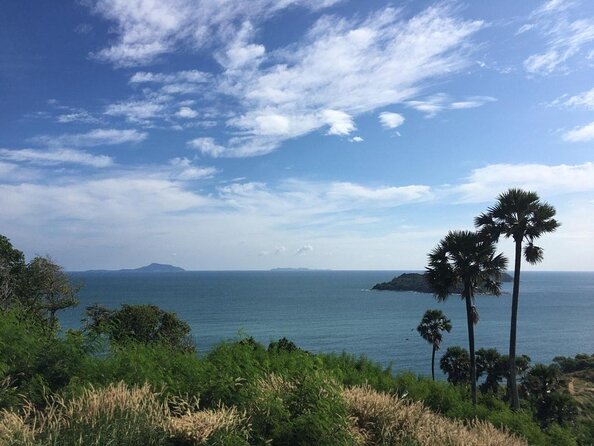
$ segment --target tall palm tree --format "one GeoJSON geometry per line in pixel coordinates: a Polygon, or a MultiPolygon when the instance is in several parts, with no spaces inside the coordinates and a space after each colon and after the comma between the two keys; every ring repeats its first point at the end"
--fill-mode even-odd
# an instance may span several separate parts
{"type": "Polygon", "coordinates": [[[462,286],[461,298],[465,301],[467,318],[470,361],[470,371],[471,393],[472,402],[476,405],[476,364],[474,344],[474,325],[479,321],[474,299],[478,287],[496,295],[500,294],[500,279],[507,266],[507,259],[501,254],[496,254],[496,246],[494,242],[473,231],[450,231],[440,242],[429,255],[429,264],[426,270],[427,278],[435,296],[441,302],[454,293],[457,286],[462,286]]]}
{"type": "Polygon", "coordinates": [[[509,379],[508,386],[511,396],[511,401],[513,409],[520,409],[518,393],[515,362],[516,358],[516,343],[520,277],[522,254],[527,262],[531,264],[537,264],[543,260],[543,249],[535,245],[534,241],[544,234],[555,231],[561,224],[553,218],[557,212],[554,207],[545,202],[541,202],[537,193],[514,188],[500,194],[495,205],[488,208],[486,212],[475,218],[475,225],[480,232],[491,240],[498,241],[501,235],[507,238],[513,238],[515,245],[515,258],[509,352],[509,379]],[[523,248],[523,242],[527,243],[523,248]]]}
{"type": "Polygon", "coordinates": [[[442,333],[445,331],[450,332],[452,328],[451,321],[445,316],[441,310],[429,309],[425,313],[420,323],[417,327],[417,330],[421,337],[432,345],[432,357],[431,368],[433,381],[435,378],[435,370],[434,372],[435,354],[438,349],[439,350],[443,337],[442,333]]]}

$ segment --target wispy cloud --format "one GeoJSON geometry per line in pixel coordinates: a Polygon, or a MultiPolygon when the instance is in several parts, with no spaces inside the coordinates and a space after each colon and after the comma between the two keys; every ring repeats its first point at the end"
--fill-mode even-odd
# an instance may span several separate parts
{"type": "Polygon", "coordinates": [[[197,70],[186,70],[170,73],[137,72],[131,77],[129,82],[133,84],[138,83],[153,83],[166,84],[189,83],[203,83],[211,79],[211,75],[209,73],[197,70]]]}
{"type": "Polygon", "coordinates": [[[199,150],[202,154],[207,155],[214,157],[220,156],[224,153],[226,149],[221,146],[216,144],[213,138],[209,137],[201,137],[188,141],[188,146],[195,149],[199,150]]]}
{"type": "MultiPolygon", "coordinates": [[[[594,42],[594,18],[572,18],[571,12],[573,7],[577,5],[576,1],[550,0],[534,11],[530,18],[536,21],[524,31],[535,30],[544,37],[546,44],[544,52],[534,54],[525,59],[524,68],[529,74],[548,75],[555,72],[563,72],[568,70],[566,62],[575,57],[591,49],[594,42]]],[[[575,8],[577,12],[580,8],[575,8]]]]}
{"type": "Polygon", "coordinates": [[[467,202],[481,202],[491,200],[501,192],[510,187],[518,187],[530,190],[535,190],[542,194],[555,195],[585,192],[594,192],[594,163],[587,162],[583,164],[569,165],[562,164],[558,165],[532,164],[495,164],[473,170],[467,181],[449,190],[458,196],[460,201],[467,202]]]}
{"type": "Polygon", "coordinates": [[[130,122],[140,123],[147,122],[152,119],[158,117],[162,117],[163,113],[166,108],[163,98],[158,97],[149,99],[124,101],[113,104],[107,106],[104,113],[111,116],[118,116],[125,117],[130,122]]]}
{"type": "Polygon", "coordinates": [[[169,163],[172,167],[172,173],[169,177],[176,179],[185,181],[188,180],[197,180],[211,177],[218,173],[218,169],[209,166],[207,167],[194,165],[192,161],[187,158],[178,158],[170,159],[169,163]]]}
{"type": "Polygon", "coordinates": [[[73,133],[54,136],[44,135],[31,138],[32,142],[42,145],[47,145],[51,147],[62,147],[66,146],[85,147],[107,145],[116,145],[128,143],[137,143],[145,140],[148,134],[134,129],[95,129],[85,133],[73,133]]]}
{"type": "Polygon", "coordinates": [[[397,10],[386,8],[372,14],[366,18],[349,20],[331,16],[326,16],[318,20],[302,41],[269,55],[274,64],[255,64],[246,69],[227,70],[223,81],[219,86],[221,93],[235,97],[240,105],[240,115],[227,120],[227,127],[241,135],[230,139],[225,143],[216,142],[217,146],[226,148],[218,155],[233,156],[251,156],[265,154],[277,148],[283,141],[320,129],[331,135],[348,135],[356,128],[355,119],[358,115],[384,106],[409,100],[421,90],[428,79],[451,75],[470,63],[465,56],[469,46],[469,37],[482,26],[482,22],[459,19],[446,6],[429,7],[409,20],[403,19],[397,10]]]}
{"type": "Polygon", "coordinates": [[[98,123],[100,120],[88,112],[84,110],[76,110],[71,112],[59,114],[57,117],[57,121],[60,123],[70,123],[74,122],[93,123],[98,123]]]}
{"type": "Polygon", "coordinates": [[[554,100],[550,105],[553,106],[559,106],[573,108],[584,108],[590,110],[594,110],[594,87],[591,90],[583,92],[573,96],[564,95],[554,100]]]}
{"type": "Polygon", "coordinates": [[[312,0],[288,0],[280,2],[275,0],[253,0],[249,2],[238,0],[217,1],[203,0],[164,0],[157,2],[146,0],[131,2],[127,0],[93,0],[91,4],[94,12],[115,23],[117,38],[114,44],[95,53],[95,57],[121,67],[142,65],[150,63],[160,56],[175,51],[182,46],[192,50],[223,44],[233,39],[245,21],[260,22],[291,6],[300,6],[311,9],[318,9],[333,5],[337,0],[316,1],[312,0]]]}
{"type": "Polygon", "coordinates": [[[453,100],[447,94],[439,93],[423,99],[407,101],[406,105],[416,110],[426,114],[426,116],[430,118],[445,110],[460,110],[480,107],[488,103],[497,101],[496,98],[489,96],[473,96],[460,100],[453,100]]]}
{"type": "Polygon", "coordinates": [[[111,157],[103,155],[93,155],[83,151],[70,149],[58,149],[48,150],[30,149],[0,149],[0,159],[18,162],[26,162],[34,164],[48,165],[57,164],[75,164],[84,165],[101,168],[110,166],[114,163],[111,157]]]}
{"type": "Polygon", "coordinates": [[[594,121],[586,125],[575,127],[575,128],[564,133],[562,136],[565,141],[572,142],[586,142],[594,140],[594,121]]]}

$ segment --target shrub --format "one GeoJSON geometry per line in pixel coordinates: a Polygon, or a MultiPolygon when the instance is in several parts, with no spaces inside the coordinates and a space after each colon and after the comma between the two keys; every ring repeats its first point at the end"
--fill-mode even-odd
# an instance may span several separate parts
{"type": "Polygon", "coordinates": [[[131,342],[145,344],[162,344],[174,349],[194,352],[195,348],[189,335],[191,330],[189,324],[177,318],[175,313],[165,311],[154,305],[129,305],[125,304],[118,310],[110,310],[99,305],[90,306],[86,310],[85,329],[90,333],[107,335],[116,343],[121,345],[131,342]]]}
{"type": "Polygon", "coordinates": [[[248,410],[253,424],[255,439],[258,444],[264,444],[305,446],[314,444],[323,446],[340,445],[356,445],[356,438],[351,429],[347,410],[342,394],[342,389],[338,384],[323,373],[308,373],[290,380],[272,374],[255,382],[254,397],[248,404],[248,410]]]}

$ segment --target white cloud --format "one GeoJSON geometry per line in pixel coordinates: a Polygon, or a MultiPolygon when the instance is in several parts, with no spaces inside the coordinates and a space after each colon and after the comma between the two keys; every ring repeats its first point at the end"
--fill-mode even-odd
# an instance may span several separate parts
{"type": "Polygon", "coordinates": [[[360,142],[362,142],[365,140],[361,137],[359,136],[355,136],[348,141],[358,143],[360,142]]]}
{"type": "Polygon", "coordinates": [[[470,63],[465,56],[469,46],[469,37],[483,26],[480,21],[467,21],[454,17],[451,10],[443,6],[429,8],[409,19],[404,19],[396,9],[384,8],[364,18],[348,20],[330,16],[320,18],[301,42],[262,56],[266,63],[244,69],[228,69],[218,86],[219,92],[237,98],[242,114],[227,121],[227,125],[241,134],[218,147],[226,147],[219,155],[230,156],[250,156],[268,153],[278,147],[283,141],[329,126],[328,134],[347,135],[356,128],[354,120],[358,115],[378,108],[412,99],[429,79],[453,74],[470,63]]]}
{"type": "Polygon", "coordinates": [[[557,13],[568,9],[575,6],[575,2],[571,0],[548,0],[531,14],[531,18],[537,16],[557,13]]]}
{"type": "Polygon", "coordinates": [[[594,110],[594,87],[591,90],[580,93],[570,97],[566,97],[569,95],[564,95],[554,100],[551,104],[553,106],[559,106],[580,108],[584,108],[590,110],[594,110]]]}
{"type": "Polygon", "coordinates": [[[93,0],[92,10],[115,24],[117,38],[114,44],[97,52],[95,57],[121,67],[142,65],[150,63],[163,54],[173,52],[182,47],[192,50],[223,44],[233,39],[241,28],[241,24],[247,21],[263,21],[288,7],[296,5],[315,10],[335,4],[337,0],[328,0],[321,2],[309,0],[253,0],[249,2],[238,0],[221,1],[217,0],[140,0],[132,2],[128,0],[93,0]]]}
{"type": "Polygon", "coordinates": [[[10,163],[0,161],[0,179],[5,183],[15,182],[30,181],[37,179],[40,173],[35,170],[28,168],[23,168],[20,164],[10,163]]]}
{"type": "Polygon", "coordinates": [[[111,157],[103,155],[93,155],[83,151],[70,149],[36,150],[38,149],[0,149],[0,159],[3,159],[18,162],[29,162],[35,164],[61,164],[66,163],[84,165],[101,168],[110,166],[114,163],[111,157]]]}
{"type": "Polygon", "coordinates": [[[330,127],[327,133],[329,135],[347,135],[356,129],[356,127],[351,116],[344,112],[337,110],[324,110],[322,113],[323,117],[326,122],[330,127]]]}
{"type": "Polygon", "coordinates": [[[201,138],[196,138],[190,141],[188,141],[188,145],[193,148],[199,150],[203,154],[208,155],[213,157],[217,157],[223,154],[226,150],[224,147],[220,146],[215,143],[213,138],[207,137],[199,137],[201,138]]]}
{"type": "Polygon", "coordinates": [[[535,190],[543,194],[555,195],[573,193],[594,192],[594,163],[588,163],[573,165],[515,164],[496,164],[473,170],[466,183],[454,187],[451,191],[461,196],[460,200],[466,202],[477,202],[493,200],[498,194],[511,187],[517,187],[530,190],[535,190]]]}
{"type": "Polygon", "coordinates": [[[294,254],[299,255],[304,255],[309,253],[313,251],[314,250],[313,246],[309,245],[305,245],[296,250],[298,251],[294,254]]]}
{"type": "Polygon", "coordinates": [[[208,81],[212,76],[208,73],[197,70],[186,70],[170,73],[137,72],[131,77],[129,82],[133,84],[136,83],[155,83],[166,84],[189,83],[203,83],[208,81]]]}
{"type": "Polygon", "coordinates": [[[266,215],[272,220],[286,220],[295,223],[309,224],[313,221],[320,222],[323,215],[325,220],[343,217],[331,216],[344,212],[358,212],[391,208],[432,199],[433,195],[430,186],[418,185],[372,187],[350,182],[315,182],[292,179],[284,181],[274,187],[258,182],[232,183],[219,189],[221,199],[234,208],[266,215]]]}
{"type": "Polygon", "coordinates": [[[208,200],[185,190],[176,183],[162,179],[144,178],[129,176],[113,176],[107,178],[85,180],[63,184],[38,184],[26,183],[15,185],[0,184],[0,204],[3,209],[11,208],[10,217],[23,221],[46,213],[42,220],[70,219],[82,221],[87,223],[92,222],[92,227],[105,231],[114,226],[114,222],[121,222],[127,226],[130,220],[149,219],[154,215],[191,209],[208,204],[208,200]]]}
{"type": "Polygon", "coordinates": [[[86,123],[96,123],[100,120],[93,116],[86,111],[82,110],[77,111],[73,111],[69,113],[65,113],[58,115],[57,120],[60,123],[83,122],[86,123]]]}
{"type": "Polygon", "coordinates": [[[266,51],[264,46],[259,44],[249,43],[253,37],[255,32],[254,28],[250,22],[244,22],[234,39],[227,45],[225,49],[218,54],[217,59],[220,64],[229,70],[236,70],[251,65],[256,65],[260,62],[266,51]]]}
{"type": "MultiPolygon", "coordinates": [[[[108,106],[106,113],[112,116],[124,116],[128,121],[146,123],[158,118],[191,118],[192,111],[205,115],[208,122],[213,122],[202,109],[179,105],[174,96],[178,94],[200,95],[202,107],[212,109],[217,118],[225,119],[231,136],[225,141],[216,141],[207,135],[189,143],[207,155],[240,157],[260,155],[273,151],[285,141],[326,127],[328,135],[349,136],[356,128],[355,119],[361,114],[389,105],[409,101],[409,105],[432,115],[445,108],[455,109],[476,107],[494,99],[489,97],[476,97],[436,104],[412,100],[431,79],[456,73],[471,63],[466,56],[471,50],[470,37],[482,27],[482,22],[465,20],[455,16],[455,9],[442,4],[428,8],[407,19],[399,9],[383,8],[365,17],[346,19],[333,16],[321,16],[299,42],[269,52],[256,41],[258,24],[285,7],[296,5],[317,9],[336,2],[253,0],[249,6],[230,0],[216,6],[205,0],[199,0],[199,6],[187,0],[168,0],[155,4],[150,0],[140,0],[132,6],[123,0],[96,0],[95,11],[116,22],[119,41],[97,55],[118,65],[143,63],[168,52],[200,48],[204,42],[195,40],[196,36],[208,37],[216,59],[224,70],[216,76],[196,70],[162,73],[140,71],[131,76],[130,84],[150,86],[143,90],[144,100],[133,99],[108,106]],[[237,104],[234,114],[226,115],[219,110],[222,97],[237,104]]],[[[187,127],[191,123],[177,123],[177,128],[187,127]]]]}
{"type": "Polygon", "coordinates": [[[122,116],[131,122],[143,122],[163,115],[165,108],[165,106],[160,99],[146,99],[138,101],[130,100],[108,105],[106,108],[104,114],[112,116],[122,116]]]}
{"type": "Polygon", "coordinates": [[[105,145],[116,145],[128,143],[137,143],[143,141],[148,136],[146,132],[141,132],[134,129],[95,129],[85,133],[64,134],[56,136],[50,136],[46,135],[31,138],[31,141],[36,143],[55,147],[72,146],[85,147],[105,145]]]}
{"type": "Polygon", "coordinates": [[[497,100],[496,98],[488,96],[475,96],[469,97],[463,100],[452,100],[447,94],[439,93],[423,99],[407,101],[406,105],[413,108],[418,111],[424,113],[429,117],[433,117],[445,110],[458,110],[476,108],[497,100]]]}
{"type": "Polygon", "coordinates": [[[570,142],[586,142],[594,140],[594,122],[590,122],[592,123],[579,127],[577,127],[563,134],[563,140],[570,142]]]}
{"type": "Polygon", "coordinates": [[[186,106],[183,106],[176,112],[176,116],[180,118],[187,119],[191,119],[196,117],[200,114],[199,113],[191,108],[186,106]]]}
{"type": "Polygon", "coordinates": [[[528,23],[523,25],[517,30],[516,35],[519,35],[527,32],[535,28],[537,26],[533,23],[528,23]]]}
{"type": "MultiPolygon", "coordinates": [[[[69,268],[82,269],[100,266],[121,267],[159,257],[164,252],[177,252],[177,263],[194,269],[267,268],[279,266],[279,262],[293,258],[300,247],[312,255],[302,257],[310,268],[421,268],[426,260],[425,255],[448,229],[465,221],[469,209],[474,216],[511,184],[535,190],[557,207],[563,225],[560,231],[545,240],[548,269],[571,269],[573,264],[566,253],[568,249],[586,259],[591,251],[594,179],[594,164],[568,165],[494,165],[473,171],[466,182],[443,191],[432,191],[427,186],[393,185],[376,186],[336,181],[315,182],[292,179],[273,185],[251,182],[233,183],[207,194],[196,191],[196,183],[179,179],[177,174],[190,167],[205,168],[186,158],[176,158],[166,167],[148,166],[136,169],[103,170],[75,179],[68,173],[21,178],[16,185],[3,175],[14,171],[14,167],[0,161],[0,226],[5,227],[13,240],[29,252],[51,252],[69,268]],[[437,199],[439,203],[435,216],[410,212],[415,204],[437,199]],[[475,203],[461,209],[452,199],[475,203]],[[95,254],[91,258],[71,254],[90,250],[95,254]],[[577,200],[566,194],[581,194],[586,200],[577,200]],[[401,205],[412,207],[400,210],[393,207],[401,205]],[[257,257],[264,247],[267,256],[257,257]],[[564,196],[563,200],[548,197],[564,196]],[[451,213],[443,212],[450,205],[451,213]]],[[[581,268],[593,266],[580,261],[581,268]]]]}
{"type": "Polygon", "coordinates": [[[384,127],[392,129],[400,126],[404,123],[405,119],[401,114],[389,112],[383,112],[379,114],[379,119],[381,123],[384,127]]]}
{"type": "Polygon", "coordinates": [[[576,4],[570,1],[558,0],[551,0],[533,12],[531,17],[537,20],[530,29],[535,29],[546,39],[546,47],[543,52],[529,56],[524,62],[524,68],[530,74],[547,75],[557,72],[565,72],[569,70],[567,63],[573,58],[591,49],[591,45],[594,41],[594,19],[583,17],[576,19],[570,18],[570,8],[576,4]]]}
{"type": "Polygon", "coordinates": [[[432,197],[431,191],[429,186],[421,185],[415,185],[396,187],[392,186],[386,187],[369,188],[361,185],[348,182],[337,182],[331,184],[327,192],[327,196],[331,198],[349,201],[353,200],[356,201],[379,202],[383,203],[389,206],[422,200],[426,200],[432,197]]]}
{"type": "Polygon", "coordinates": [[[211,167],[197,166],[193,165],[192,161],[187,158],[181,158],[180,157],[169,160],[169,164],[174,168],[170,178],[186,181],[187,180],[193,180],[209,178],[218,173],[218,169],[211,167]]]}

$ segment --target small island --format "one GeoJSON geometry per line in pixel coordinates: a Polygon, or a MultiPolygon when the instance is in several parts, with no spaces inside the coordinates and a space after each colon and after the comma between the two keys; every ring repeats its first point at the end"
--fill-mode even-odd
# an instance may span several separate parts
{"type": "MultiPolygon", "coordinates": [[[[410,291],[422,293],[432,293],[431,287],[426,279],[425,274],[417,273],[404,273],[399,276],[392,279],[391,281],[379,283],[373,286],[372,290],[403,291],[410,291]]],[[[512,282],[513,278],[510,274],[504,273],[501,278],[501,282],[512,282]]],[[[460,293],[462,290],[461,288],[454,291],[456,293],[460,293]]],[[[480,292],[486,294],[484,289],[480,292]]]]}
{"type": "Polygon", "coordinates": [[[115,273],[132,273],[130,272],[139,273],[159,273],[180,272],[184,272],[186,269],[168,264],[152,263],[151,264],[137,268],[133,269],[107,270],[89,270],[84,272],[91,273],[106,273],[110,272],[115,273]]]}

